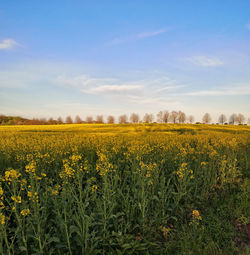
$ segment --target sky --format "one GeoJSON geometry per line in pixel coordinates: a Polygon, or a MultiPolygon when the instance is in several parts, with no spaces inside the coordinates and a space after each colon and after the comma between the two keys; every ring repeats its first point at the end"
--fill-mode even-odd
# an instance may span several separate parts
{"type": "Polygon", "coordinates": [[[149,113],[155,114],[161,110],[182,110],[188,115],[193,114],[198,122],[207,111],[216,123],[220,114],[243,113],[246,118],[250,117],[250,0],[211,0],[207,1],[195,0],[128,0],[124,1],[110,0],[66,0],[40,1],[0,0],[0,114],[21,116],[30,118],[39,117],[53,118],[80,115],[83,119],[90,115],[94,117],[99,114],[116,116],[135,112],[140,114],[149,113]]]}

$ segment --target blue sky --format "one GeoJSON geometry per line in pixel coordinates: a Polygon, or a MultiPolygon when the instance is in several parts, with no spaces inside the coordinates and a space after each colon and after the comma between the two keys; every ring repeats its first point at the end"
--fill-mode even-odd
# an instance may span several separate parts
{"type": "Polygon", "coordinates": [[[209,112],[216,123],[219,114],[243,113],[246,117],[250,117],[250,0],[211,0],[207,1],[195,0],[161,0],[94,1],[61,0],[47,1],[23,1],[15,0],[9,1],[1,0],[0,5],[0,113],[28,117],[61,117],[80,115],[81,117],[112,114],[116,116],[126,113],[136,112],[142,115],[147,112],[156,113],[161,110],[181,110],[196,117],[199,121],[205,112],[209,112]]]}

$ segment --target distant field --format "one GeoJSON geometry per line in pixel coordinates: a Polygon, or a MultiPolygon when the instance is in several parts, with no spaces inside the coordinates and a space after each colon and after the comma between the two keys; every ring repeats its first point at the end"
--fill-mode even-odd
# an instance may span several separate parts
{"type": "Polygon", "coordinates": [[[114,133],[118,133],[149,132],[147,131],[156,132],[166,132],[191,131],[204,131],[233,132],[250,132],[250,126],[244,125],[216,125],[194,124],[155,124],[157,123],[150,124],[146,124],[141,124],[74,124],[52,125],[28,125],[6,126],[0,126],[0,131],[4,131],[31,132],[64,132],[75,132],[98,133],[107,133],[105,132],[114,133]]]}
{"type": "Polygon", "coordinates": [[[250,126],[218,125],[160,124],[71,124],[66,125],[16,126],[0,126],[0,254],[172,254],[249,254],[249,237],[250,229],[249,220],[250,126]]]}

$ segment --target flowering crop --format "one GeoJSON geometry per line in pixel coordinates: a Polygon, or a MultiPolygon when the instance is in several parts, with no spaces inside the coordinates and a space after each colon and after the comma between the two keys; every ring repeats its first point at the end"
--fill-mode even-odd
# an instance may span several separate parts
{"type": "Polygon", "coordinates": [[[246,179],[249,160],[250,128],[246,126],[186,125],[170,124],[104,125],[86,125],[33,126],[20,126],[0,127],[0,254],[149,254],[151,242],[165,242],[174,236],[178,227],[184,225],[194,231],[201,231],[205,224],[205,214],[204,203],[209,200],[212,194],[235,188],[246,179]]]}

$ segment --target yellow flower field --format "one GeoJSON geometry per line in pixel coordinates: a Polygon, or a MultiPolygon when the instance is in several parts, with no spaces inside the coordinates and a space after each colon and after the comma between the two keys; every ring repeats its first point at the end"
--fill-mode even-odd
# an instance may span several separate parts
{"type": "MultiPolygon", "coordinates": [[[[221,199],[231,192],[242,194],[242,187],[248,186],[250,147],[250,126],[197,125],[179,124],[74,124],[70,125],[16,126],[0,126],[0,254],[182,254],[184,242],[180,245],[178,237],[180,233],[204,236],[203,246],[209,240],[219,250],[216,238],[207,235],[206,228],[211,232],[211,224],[207,209],[214,198],[221,199]]],[[[236,209],[234,217],[247,219],[247,209],[236,209]]]]}

